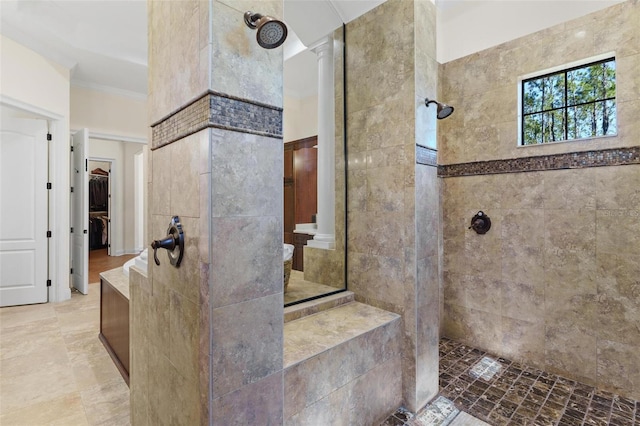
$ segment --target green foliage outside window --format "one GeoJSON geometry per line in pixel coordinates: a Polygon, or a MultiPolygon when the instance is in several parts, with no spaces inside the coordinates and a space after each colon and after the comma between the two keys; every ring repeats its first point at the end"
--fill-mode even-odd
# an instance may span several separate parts
{"type": "Polygon", "coordinates": [[[606,60],[522,81],[522,145],[529,145],[588,138],[616,134],[617,124],[615,66],[615,59],[611,58],[606,60]]]}

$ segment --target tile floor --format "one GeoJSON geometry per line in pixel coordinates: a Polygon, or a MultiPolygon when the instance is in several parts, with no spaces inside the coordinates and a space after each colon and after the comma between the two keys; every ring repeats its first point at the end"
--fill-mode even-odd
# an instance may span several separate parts
{"type": "Polygon", "coordinates": [[[414,416],[401,408],[384,422],[385,426],[412,425],[455,425],[462,414],[465,420],[486,422],[491,425],[580,426],[585,425],[640,426],[640,402],[609,393],[584,384],[501,358],[493,357],[489,354],[444,337],[440,343],[440,397],[451,401],[460,412],[457,416],[451,415],[448,410],[436,409],[446,414],[442,419],[433,417],[428,411],[434,409],[429,406],[414,416]]]}
{"type": "Polygon", "coordinates": [[[73,293],[71,299],[61,303],[0,308],[0,409],[0,426],[63,425],[105,425],[124,426],[129,425],[129,389],[98,338],[99,326],[99,284],[90,284],[89,296],[73,293]]]}
{"type": "MultiPolygon", "coordinates": [[[[99,322],[99,288],[92,283],[89,296],[73,293],[71,300],[62,303],[0,308],[0,426],[61,425],[102,425],[129,426],[129,390],[98,338],[99,322]]],[[[382,424],[388,426],[409,426],[446,425],[454,426],[509,425],[589,425],[640,426],[640,402],[632,400],[501,358],[492,358],[489,354],[452,340],[442,339],[440,343],[440,399],[416,415],[400,409],[382,424]]]]}

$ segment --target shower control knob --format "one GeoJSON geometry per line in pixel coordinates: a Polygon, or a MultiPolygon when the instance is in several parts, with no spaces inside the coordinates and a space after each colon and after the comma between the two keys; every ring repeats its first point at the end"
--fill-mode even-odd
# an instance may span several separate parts
{"type": "Polygon", "coordinates": [[[471,220],[471,226],[467,229],[473,229],[476,233],[480,234],[484,234],[490,230],[491,226],[491,221],[489,217],[482,211],[478,211],[471,220]]]}
{"type": "Polygon", "coordinates": [[[160,240],[155,240],[150,244],[154,251],[154,261],[156,265],[160,265],[160,262],[157,256],[157,249],[166,249],[168,252],[168,256],[171,264],[176,267],[179,267],[183,257],[184,249],[184,235],[180,221],[178,216],[174,216],[172,219],[165,238],[160,240]]]}

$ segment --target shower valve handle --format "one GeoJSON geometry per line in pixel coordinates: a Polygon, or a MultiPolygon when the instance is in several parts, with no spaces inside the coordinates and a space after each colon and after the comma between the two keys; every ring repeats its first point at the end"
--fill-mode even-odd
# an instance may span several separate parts
{"type": "Polygon", "coordinates": [[[171,235],[161,240],[154,240],[151,245],[154,251],[154,260],[157,266],[161,264],[157,256],[157,249],[162,248],[171,251],[175,250],[176,244],[175,237],[171,235]]]}
{"type": "Polygon", "coordinates": [[[163,239],[159,240],[155,240],[150,244],[154,251],[154,261],[156,265],[160,265],[160,262],[157,256],[157,250],[161,248],[166,249],[168,252],[170,263],[177,268],[181,263],[184,251],[184,235],[180,221],[178,216],[174,216],[171,221],[167,234],[169,234],[163,239]]]}
{"type": "Polygon", "coordinates": [[[473,229],[476,233],[480,234],[484,234],[488,232],[491,227],[491,221],[489,217],[482,211],[478,211],[478,212],[471,220],[471,226],[467,229],[473,229]]]}

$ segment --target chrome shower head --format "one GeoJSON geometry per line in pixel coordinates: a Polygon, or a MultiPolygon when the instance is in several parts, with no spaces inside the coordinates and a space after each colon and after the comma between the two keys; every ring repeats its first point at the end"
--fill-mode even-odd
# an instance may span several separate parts
{"type": "Polygon", "coordinates": [[[437,106],[437,117],[438,119],[442,119],[446,118],[451,115],[454,111],[454,107],[439,102],[434,100],[429,100],[427,97],[425,100],[425,105],[428,107],[430,103],[435,103],[437,106]]]}
{"type": "Polygon", "coordinates": [[[257,30],[257,41],[260,46],[266,49],[271,49],[276,48],[283,44],[286,39],[288,32],[286,25],[281,21],[269,16],[264,16],[258,13],[247,11],[244,15],[244,20],[247,26],[257,30]]]}

